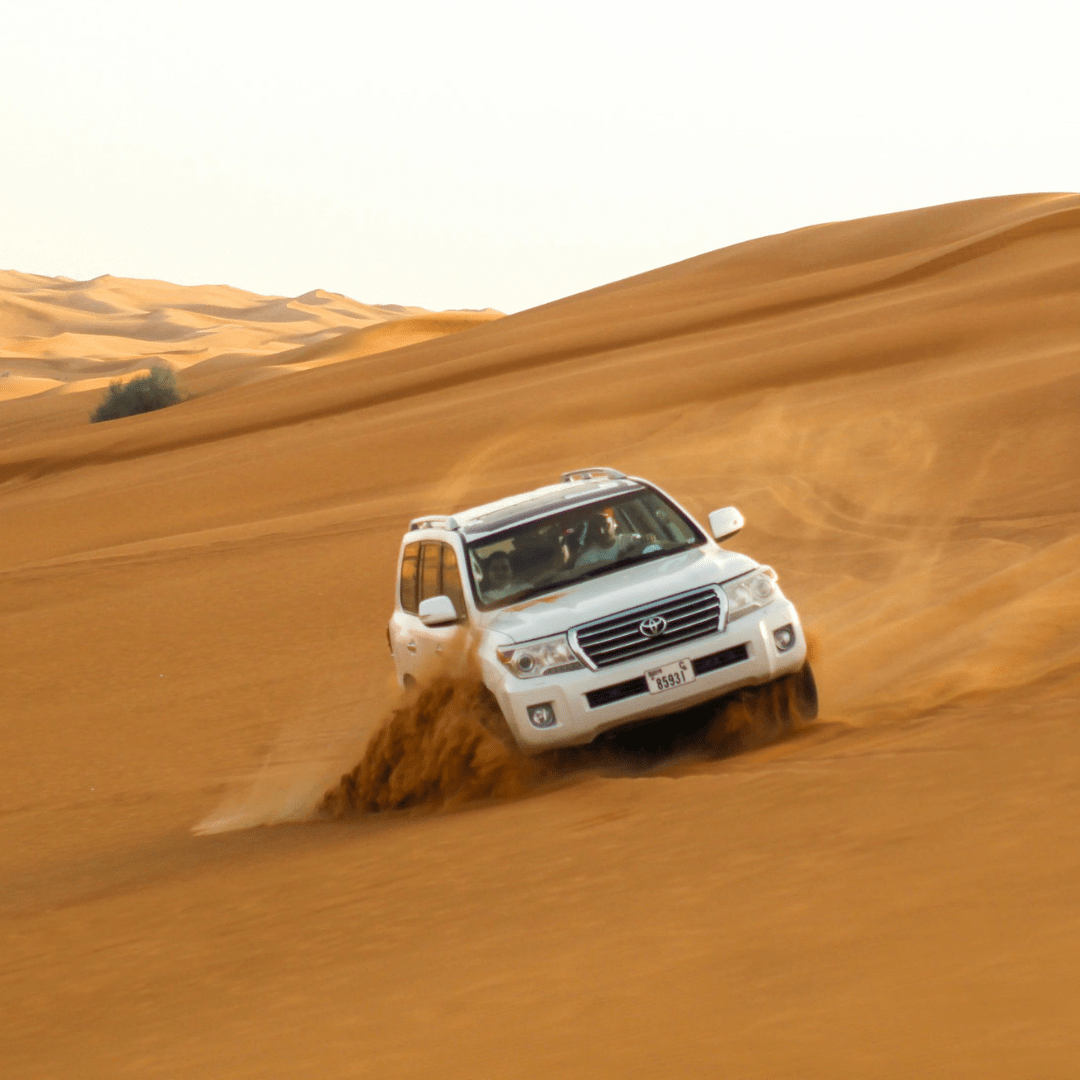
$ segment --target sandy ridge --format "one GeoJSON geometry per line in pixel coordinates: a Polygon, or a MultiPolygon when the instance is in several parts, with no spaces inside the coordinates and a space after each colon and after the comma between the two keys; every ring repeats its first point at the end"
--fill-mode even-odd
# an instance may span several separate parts
{"type": "Polygon", "coordinates": [[[360,333],[384,327],[383,334],[363,339],[368,353],[454,331],[498,316],[493,312],[432,313],[416,307],[362,304],[338,294],[315,290],[297,297],[267,297],[222,286],[182,286],[104,276],[81,282],[0,271],[0,402],[40,393],[80,393],[99,389],[111,379],[133,377],[155,362],[182,373],[199,393],[298,370],[313,359],[302,354],[305,349],[330,343],[345,332],[360,333]],[[386,333],[385,324],[401,324],[396,332],[386,333]]]}
{"type": "MultiPolygon", "coordinates": [[[[228,437],[286,424],[301,423],[444,390],[472,380],[489,379],[571,362],[577,365],[623,350],[648,349],[651,344],[682,342],[689,351],[715,334],[742,337],[741,352],[777,355],[775,345],[755,343],[755,326],[770,330],[777,320],[799,320],[805,313],[821,324],[866,300],[876,300],[891,324],[901,303],[919,303],[918,289],[938,291],[928,280],[939,274],[963,273],[963,267],[1042,235],[1055,235],[1065,258],[1056,275],[1076,267],[1075,248],[1059,241],[1080,224],[1079,196],[1021,197],[1002,214],[1001,199],[970,204],[968,233],[945,244],[894,253],[845,241],[862,223],[817,226],[788,236],[796,243],[809,233],[824,247],[852,248],[856,261],[839,269],[781,276],[779,280],[742,297],[740,287],[722,288],[714,269],[729,279],[737,274],[739,247],[711,256],[703,256],[519,315],[435,353],[418,344],[395,356],[395,366],[361,363],[370,352],[365,334],[391,332],[393,328],[378,328],[299,348],[281,358],[296,370],[352,360],[356,371],[291,385],[288,393],[245,393],[242,407],[233,408],[226,397],[205,412],[206,403],[193,403],[182,416],[128,421],[124,435],[80,432],[68,447],[54,440],[42,448],[0,452],[0,482],[20,475],[43,476],[68,462],[111,461],[213,437],[228,437]],[[618,296],[621,317],[602,331],[580,325],[575,308],[618,296]],[[638,304],[631,296],[636,290],[651,300],[638,304]],[[438,373],[430,371],[428,357],[438,357],[438,373]]],[[[744,374],[727,367],[723,375],[728,393],[750,393],[815,378],[828,379],[843,373],[847,344],[825,335],[816,358],[801,350],[794,368],[748,363],[744,374]]],[[[1030,272],[1004,264],[987,276],[981,265],[976,281],[983,296],[996,276],[1015,298],[1023,278],[1033,273],[1032,291],[1044,289],[1045,265],[1030,272]]],[[[874,343],[872,364],[919,363],[906,342],[897,344],[885,333],[874,343]]],[[[469,315],[428,316],[441,327],[471,325],[469,315]]],[[[868,370],[865,341],[857,343],[859,369],[868,370]]],[[[966,288],[962,279],[948,285],[959,294],[966,288]]],[[[890,219],[869,219],[887,229],[890,219]]]]}
{"type": "MultiPolygon", "coordinates": [[[[389,320],[282,351],[311,369],[219,390],[160,414],[91,427],[60,393],[6,402],[0,412],[0,640],[3,650],[0,912],[0,1058],[6,1076],[294,1077],[298,1067],[321,1076],[458,1077],[623,1076],[1070,1077],[1080,1052],[1074,983],[1080,955],[1076,729],[1080,710],[1080,443],[1080,196],[1021,195],[816,227],[737,246],[438,339],[364,355],[389,320]],[[472,506],[591,464],[608,464],[657,481],[698,515],[734,503],[748,520],[735,546],[772,565],[818,641],[822,722],[801,737],[729,760],[688,760],[646,774],[588,777],[465,813],[192,835],[191,828],[222,810],[233,825],[289,821],[357,762],[365,738],[394,705],[384,633],[401,530],[412,516],[472,506]]],[[[258,302],[226,292],[193,301],[220,309],[258,302]]],[[[132,306],[125,285],[97,301],[132,306]]]]}

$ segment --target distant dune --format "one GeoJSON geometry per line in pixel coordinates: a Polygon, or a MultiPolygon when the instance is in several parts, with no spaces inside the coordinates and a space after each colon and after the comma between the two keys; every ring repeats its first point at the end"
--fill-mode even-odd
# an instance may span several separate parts
{"type": "Polygon", "coordinates": [[[183,375],[184,386],[200,394],[358,355],[368,355],[476,326],[499,317],[495,310],[432,313],[421,308],[359,303],[340,295],[317,289],[294,298],[267,297],[224,286],[179,286],[159,281],[116,278],[106,275],[83,282],[0,270],[0,402],[50,391],[62,394],[99,390],[113,380],[145,373],[151,363],[164,364],[183,375]]]}
{"type": "MultiPolygon", "coordinates": [[[[81,283],[6,273],[0,283],[0,510],[0,941],[0,1071],[7,1077],[710,1077],[1068,1077],[1080,1059],[1076,974],[1080,967],[1080,740],[1080,195],[1020,195],[823,225],[734,246],[514,315],[371,307],[320,291],[292,299],[106,278],[81,283]],[[400,535],[411,517],[474,506],[596,464],[654,479],[698,515],[734,503],[748,524],[729,545],[773,566],[819,643],[820,722],[781,744],[725,760],[678,760],[644,771],[630,763],[464,812],[191,835],[208,814],[241,826],[303,820],[397,702],[385,640],[400,535]],[[88,389],[157,361],[167,362],[199,396],[162,412],[90,426],[88,389]]],[[[493,765],[444,759],[447,773],[493,765]]]]}

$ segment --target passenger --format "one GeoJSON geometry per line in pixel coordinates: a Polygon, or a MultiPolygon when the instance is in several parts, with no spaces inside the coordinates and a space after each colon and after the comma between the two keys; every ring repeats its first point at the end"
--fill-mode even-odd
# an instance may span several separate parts
{"type": "Polygon", "coordinates": [[[484,597],[486,602],[502,599],[513,594],[518,589],[513,580],[513,571],[509,557],[506,552],[497,549],[483,562],[483,576],[482,580],[484,597]]]}

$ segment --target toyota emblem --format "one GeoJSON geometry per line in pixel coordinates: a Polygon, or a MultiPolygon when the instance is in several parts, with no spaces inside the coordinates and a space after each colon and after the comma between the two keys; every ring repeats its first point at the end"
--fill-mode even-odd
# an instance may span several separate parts
{"type": "Polygon", "coordinates": [[[667,626],[666,620],[659,616],[654,616],[644,620],[640,623],[638,628],[641,634],[647,637],[656,637],[662,634],[665,630],[667,626]]]}

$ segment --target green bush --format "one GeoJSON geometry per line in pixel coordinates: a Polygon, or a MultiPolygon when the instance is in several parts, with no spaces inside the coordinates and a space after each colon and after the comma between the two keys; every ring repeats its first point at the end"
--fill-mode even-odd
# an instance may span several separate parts
{"type": "Polygon", "coordinates": [[[118,381],[110,383],[103,400],[90,416],[91,422],[99,422],[152,411],[181,403],[185,398],[178,388],[173,372],[165,365],[153,365],[148,375],[134,378],[126,382],[118,381]]]}

